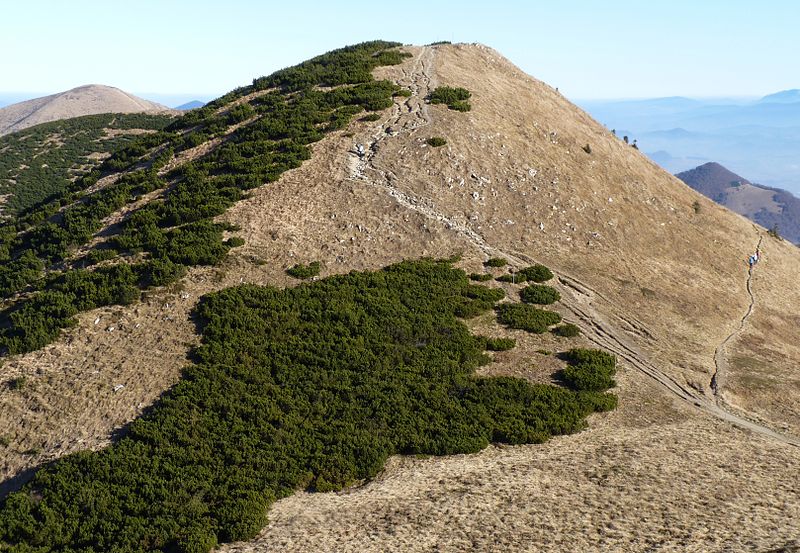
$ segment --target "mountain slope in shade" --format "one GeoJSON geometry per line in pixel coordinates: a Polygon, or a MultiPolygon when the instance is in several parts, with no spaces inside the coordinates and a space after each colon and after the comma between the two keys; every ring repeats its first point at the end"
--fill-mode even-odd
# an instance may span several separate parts
{"type": "Polygon", "coordinates": [[[697,191],[718,203],[770,229],[776,226],[781,235],[794,243],[800,243],[800,199],[785,190],[752,183],[715,162],[711,162],[675,175],[697,191]]]}
{"type": "Polygon", "coordinates": [[[80,116],[107,113],[165,112],[170,110],[166,106],[137,97],[114,87],[93,84],[82,86],[63,92],[10,105],[0,109],[0,136],[43,123],[80,116]]]}

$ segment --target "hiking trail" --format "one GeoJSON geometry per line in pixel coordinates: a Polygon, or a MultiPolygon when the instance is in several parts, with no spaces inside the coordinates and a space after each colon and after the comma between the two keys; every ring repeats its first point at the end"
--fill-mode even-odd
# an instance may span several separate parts
{"type": "MultiPolygon", "coordinates": [[[[520,267],[537,263],[534,259],[521,253],[492,246],[466,222],[458,221],[439,211],[433,199],[415,196],[397,188],[398,177],[391,170],[381,167],[375,158],[381,142],[402,132],[412,134],[432,121],[425,100],[436,83],[432,73],[435,47],[422,47],[420,53],[416,55],[410,70],[404,70],[398,84],[408,87],[413,93],[409,98],[398,98],[390,116],[377,125],[362,155],[350,154],[350,180],[369,186],[382,189],[402,206],[440,223],[468,240],[489,257],[503,256],[513,265],[520,267]]],[[[679,400],[738,427],[785,444],[800,447],[800,437],[782,434],[754,421],[726,410],[715,401],[674,378],[658,368],[618,329],[596,310],[595,304],[601,302],[608,304],[605,312],[614,313],[614,305],[591,287],[573,276],[553,270],[555,278],[566,293],[562,295],[562,304],[572,315],[586,337],[594,344],[612,353],[632,367],[650,377],[679,400]]],[[[751,288],[752,269],[748,277],[747,287],[751,298],[751,304],[738,329],[724,341],[722,347],[739,332],[753,310],[754,298],[751,288]]],[[[640,322],[620,317],[621,324],[646,337],[650,334],[640,322]]]]}
{"type": "MultiPolygon", "coordinates": [[[[747,311],[741,319],[737,328],[732,332],[719,344],[714,353],[715,371],[711,378],[710,385],[714,397],[717,404],[721,405],[723,401],[721,395],[728,369],[726,355],[726,348],[729,342],[738,336],[743,330],[755,307],[755,297],[752,290],[752,282],[754,271],[756,265],[753,265],[748,268],[748,274],[746,283],[746,287],[750,300],[747,311]]],[[[760,235],[755,251],[760,251],[761,245],[764,237],[760,235]]]]}

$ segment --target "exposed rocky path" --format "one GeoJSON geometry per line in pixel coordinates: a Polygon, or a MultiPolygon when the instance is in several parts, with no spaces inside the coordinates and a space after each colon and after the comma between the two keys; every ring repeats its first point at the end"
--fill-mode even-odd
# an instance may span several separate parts
{"type": "MultiPolygon", "coordinates": [[[[457,221],[438,210],[435,202],[428,198],[417,197],[399,189],[395,184],[399,180],[392,171],[379,165],[376,159],[382,141],[401,132],[412,134],[430,123],[430,116],[424,100],[435,85],[431,70],[436,49],[424,46],[409,71],[405,71],[398,83],[411,89],[414,95],[395,104],[391,117],[381,123],[371,136],[370,143],[365,145],[365,155],[351,155],[351,179],[369,186],[381,188],[403,206],[440,223],[467,239],[488,256],[504,256],[512,266],[523,267],[537,262],[522,253],[494,247],[465,222],[457,221]]],[[[737,426],[785,444],[800,447],[800,438],[782,434],[745,417],[727,411],[714,399],[708,398],[687,385],[680,382],[657,367],[613,324],[594,307],[598,303],[608,303],[604,312],[614,313],[613,305],[587,284],[572,276],[554,271],[562,291],[562,303],[569,311],[584,334],[592,343],[614,354],[632,367],[650,377],[683,402],[737,426]]],[[[740,331],[753,309],[754,299],[750,285],[752,276],[752,270],[747,283],[751,299],[751,305],[740,326],[740,331]]],[[[643,335],[649,334],[639,322],[621,319],[623,326],[638,328],[643,335]]],[[[739,331],[735,331],[722,345],[726,343],[739,331]]]]}

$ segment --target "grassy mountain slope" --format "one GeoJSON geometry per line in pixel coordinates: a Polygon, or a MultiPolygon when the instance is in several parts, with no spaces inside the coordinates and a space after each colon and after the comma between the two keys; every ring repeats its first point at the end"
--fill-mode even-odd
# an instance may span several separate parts
{"type": "MultiPolygon", "coordinates": [[[[379,267],[407,258],[463,254],[458,267],[481,273],[487,257],[505,257],[515,270],[540,260],[553,267],[562,299],[557,311],[584,330],[577,344],[607,347],[620,356],[619,410],[590,421],[590,430],[540,445],[490,449],[479,455],[449,459],[394,459],[376,481],[343,494],[298,494],[275,503],[266,529],[253,543],[228,545],[227,550],[428,549],[433,547],[530,549],[641,550],[657,546],[665,550],[785,547],[796,537],[798,494],[794,467],[799,455],[787,436],[797,432],[798,415],[785,395],[794,393],[797,360],[794,276],[800,264],[795,248],[764,237],[765,257],[750,281],[756,308],[741,325],[750,303],[744,261],[764,231],[700,196],[617,139],[546,85],[529,78],[488,47],[456,45],[406,49],[413,56],[396,66],[374,68],[376,79],[388,78],[412,92],[379,109],[379,120],[346,122],[309,146],[309,159],[212,216],[246,243],[231,250],[218,266],[189,266],[185,277],[169,286],[148,291],[140,304],[99,307],[74,315],[75,325],[62,331],[50,346],[6,359],[2,372],[9,380],[24,377],[24,387],[0,391],[1,431],[8,441],[1,467],[8,476],[69,452],[102,446],[113,430],[132,420],[178,378],[188,346],[197,341],[188,316],[200,295],[243,282],[283,286],[294,282],[283,271],[298,262],[323,261],[323,276],[379,267]],[[473,109],[465,114],[423,101],[437,84],[467,87],[473,109]],[[731,427],[725,414],[755,404],[766,425],[788,424],[779,436],[731,427]],[[445,137],[447,145],[434,149],[426,144],[429,137],[445,137]],[[750,375],[763,379],[758,390],[741,383],[750,375]],[[741,349],[757,361],[743,364],[735,359],[741,349]],[[363,159],[351,152],[358,142],[367,146],[363,159]],[[715,363],[714,351],[721,348],[725,366],[715,363]],[[709,386],[714,373],[723,385],[709,386]]],[[[164,158],[158,179],[190,163],[204,172],[202,157],[234,167],[243,162],[224,146],[249,133],[257,114],[235,121],[248,110],[236,104],[270,102],[268,86],[243,89],[186,117],[186,127],[172,129],[182,137],[200,130],[197,142],[164,158]]],[[[495,362],[479,369],[479,375],[518,375],[533,382],[550,382],[564,362],[542,351],[564,351],[562,338],[499,328],[492,317],[479,316],[468,323],[474,333],[517,338],[517,348],[494,354],[495,362]]],[[[68,262],[125,232],[125,217],[159,193],[157,188],[100,220],[85,246],[67,244],[68,262]]],[[[110,171],[88,189],[96,189],[122,179],[110,171]]],[[[507,295],[515,300],[520,286],[502,282],[507,295]]],[[[142,243],[145,257],[165,251],[142,243]]]]}
{"type": "Polygon", "coordinates": [[[7,215],[23,211],[36,205],[52,195],[58,195],[75,179],[95,167],[114,150],[123,147],[139,134],[158,131],[167,125],[173,117],[166,115],[136,114],[109,114],[91,115],[47,123],[0,138],[0,191],[5,197],[2,210],[7,215]]]}

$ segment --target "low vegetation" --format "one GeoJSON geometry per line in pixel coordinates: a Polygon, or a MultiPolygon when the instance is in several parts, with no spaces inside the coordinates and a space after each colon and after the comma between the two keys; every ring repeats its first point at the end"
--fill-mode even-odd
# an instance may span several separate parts
{"type": "Polygon", "coordinates": [[[431,92],[429,96],[429,101],[433,104],[446,104],[451,109],[465,112],[471,110],[471,105],[466,101],[471,97],[471,93],[466,89],[459,87],[452,87],[445,86],[438,87],[431,92]]]}
{"type": "MultiPolygon", "coordinates": [[[[0,508],[0,549],[11,552],[104,551],[205,553],[221,542],[250,539],[264,526],[271,503],[298,490],[330,491],[377,474],[390,454],[448,454],[477,452],[493,441],[514,444],[543,442],[553,435],[575,432],[585,427],[585,416],[610,407],[615,396],[548,385],[534,385],[513,377],[476,378],[473,371],[488,359],[482,350],[489,343],[471,334],[456,315],[461,305],[471,302],[489,310],[495,292],[479,292],[464,273],[443,262],[425,261],[400,263],[377,272],[341,275],[283,290],[246,284],[204,297],[196,313],[204,338],[182,380],[163,397],[147,415],[132,423],[124,437],[105,450],[72,454],[38,470],[32,481],[5,498],[0,508]]],[[[573,350],[568,358],[578,366],[607,364],[605,358],[573,350]]],[[[578,388],[582,381],[567,380],[578,388]]]]}
{"type": "Polygon", "coordinates": [[[57,197],[70,186],[73,181],[99,165],[101,157],[134,141],[137,133],[144,131],[159,131],[168,125],[173,118],[167,115],[139,114],[102,114],[72,118],[38,125],[0,138],[0,194],[7,195],[3,202],[3,214],[8,215],[23,212],[49,198],[57,197]]]}
{"type": "Polygon", "coordinates": [[[526,267],[518,271],[517,274],[518,282],[523,282],[527,281],[539,283],[545,282],[553,278],[553,273],[545,265],[538,264],[532,266],[526,267]]]}
{"type": "Polygon", "coordinates": [[[135,288],[153,285],[192,266],[218,264],[231,248],[242,243],[235,238],[224,241],[224,231],[234,230],[213,220],[255,187],[272,182],[310,157],[310,144],[347,125],[357,114],[385,109],[393,104],[392,95],[400,88],[391,82],[374,80],[370,71],[380,65],[400,63],[406,55],[394,49],[399,44],[376,41],[340,49],[259,79],[175,120],[160,132],[144,135],[114,152],[105,162],[55,195],[24,210],[16,220],[0,225],[0,289],[5,300],[13,300],[0,315],[0,352],[19,353],[38,349],[57,337],[61,329],[73,325],[76,312],[110,304],[136,300],[135,288]],[[157,196],[131,213],[102,247],[118,253],[116,259],[94,252],[79,260],[72,259],[76,249],[85,244],[107,224],[107,217],[149,194],[157,196]],[[166,173],[162,170],[176,154],[224,135],[227,139],[217,148],[166,173]],[[100,278],[102,291],[87,285],[64,291],[58,289],[63,266],[80,282],[93,283],[100,278]],[[257,90],[265,90],[264,94],[232,108],[227,106],[234,100],[257,90]],[[92,273],[113,264],[130,266],[130,274],[120,267],[118,274],[92,273]],[[93,191],[100,177],[121,171],[121,177],[93,191]],[[246,122],[235,131],[230,126],[246,122]],[[158,273],[144,274],[158,267],[158,273]]]}
{"type": "Polygon", "coordinates": [[[506,351],[512,349],[516,346],[516,340],[512,338],[492,338],[486,337],[484,346],[486,350],[491,351],[506,351]]]}
{"type": "Polygon", "coordinates": [[[534,333],[540,334],[546,332],[550,326],[557,324],[561,322],[561,316],[557,313],[537,308],[527,304],[505,303],[496,306],[498,322],[510,328],[524,330],[534,333]]]}
{"type": "Polygon", "coordinates": [[[470,273],[469,278],[473,281],[484,282],[492,280],[495,277],[490,273],[470,273]]]}
{"type": "Polygon", "coordinates": [[[527,303],[545,305],[549,305],[561,300],[561,294],[555,289],[546,285],[535,284],[524,287],[520,292],[520,298],[523,302],[527,303]]]}
{"type": "Polygon", "coordinates": [[[301,263],[297,264],[286,270],[288,275],[298,279],[308,279],[319,275],[321,268],[320,262],[314,261],[307,265],[301,263]]]}
{"type": "Polygon", "coordinates": [[[427,139],[426,143],[430,146],[435,147],[440,147],[446,145],[447,143],[446,139],[445,139],[441,137],[432,137],[428,139],[427,139]]]}
{"type": "Polygon", "coordinates": [[[493,257],[488,259],[488,260],[484,262],[484,266],[494,268],[498,268],[506,266],[508,262],[505,258],[493,257]]]}
{"type": "Polygon", "coordinates": [[[580,331],[579,327],[571,323],[566,323],[556,327],[552,329],[552,333],[558,336],[568,338],[575,337],[579,335],[580,331]]]}
{"type": "Polygon", "coordinates": [[[616,360],[613,355],[599,350],[581,349],[573,349],[564,354],[564,358],[569,362],[569,366],[562,371],[561,376],[568,386],[577,391],[600,392],[615,387],[616,383],[613,378],[616,370],[616,360]]]}

